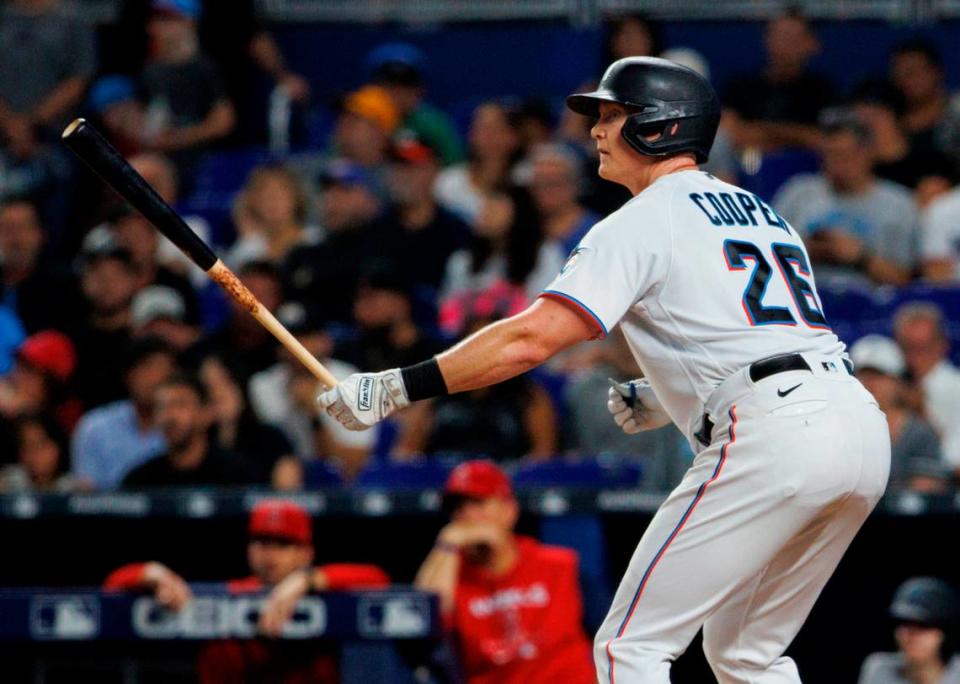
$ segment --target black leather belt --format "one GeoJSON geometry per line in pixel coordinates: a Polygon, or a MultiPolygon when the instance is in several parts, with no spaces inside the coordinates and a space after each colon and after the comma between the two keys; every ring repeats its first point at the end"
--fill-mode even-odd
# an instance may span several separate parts
{"type": "MultiPolygon", "coordinates": [[[[801,370],[811,371],[810,366],[801,354],[785,354],[764,359],[751,364],[748,371],[751,381],[756,382],[778,373],[801,370]]],[[[704,446],[710,445],[714,424],[710,417],[704,414],[700,430],[693,435],[704,446]]],[[[848,373],[853,374],[853,364],[844,358],[843,363],[845,369],[848,373]]]]}

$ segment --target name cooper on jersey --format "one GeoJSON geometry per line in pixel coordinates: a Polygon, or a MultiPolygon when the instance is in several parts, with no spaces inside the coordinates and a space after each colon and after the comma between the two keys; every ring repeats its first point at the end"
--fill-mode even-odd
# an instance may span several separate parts
{"type": "Polygon", "coordinates": [[[692,193],[688,196],[715,226],[726,225],[755,226],[759,225],[756,214],[760,214],[768,225],[782,229],[789,234],[791,230],[785,220],[781,217],[770,207],[756,196],[741,192],[733,193],[723,192],[719,193],[705,192],[701,193],[692,193]],[[709,209],[705,202],[710,204],[709,209]]]}

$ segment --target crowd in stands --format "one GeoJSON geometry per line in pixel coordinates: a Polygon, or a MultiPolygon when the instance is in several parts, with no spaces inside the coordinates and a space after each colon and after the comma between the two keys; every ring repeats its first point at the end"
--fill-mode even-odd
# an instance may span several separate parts
{"type": "MultiPolygon", "coordinates": [[[[481,326],[524,309],[556,274],[589,227],[629,198],[623,189],[598,179],[589,122],[545,100],[490,100],[476,106],[464,131],[450,114],[430,104],[424,76],[428,55],[406,42],[381,45],[356,67],[366,80],[339,100],[325,143],[300,149],[290,143],[291,112],[324,109],[305,78],[291,71],[252,3],[155,0],[126,3],[120,23],[96,36],[56,0],[9,0],[0,13],[0,490],[84,491],[181,485],[258,484],[296,490],[319,461],[349,482],[376,460],[484,454],[500,461],[608,453],[645,462],[644,486],[663,491],[678,481],[691,455],[673,427],[634,437],[623,436],[605,413],[606,379],[641,375],[619,335],[566,353],[548,368],[495,387],[413,406],[380,430],[350,434],[315,408],[316,382],[246,311],[230,301],[144,220],[71,159],[57,141],[66,122],[80,113],[95,123],[269,308],[337,376],[414,364],[481,326]]],[[[960,274],[960,99],[948,92],[940,54],[922,40],[903,43],[890,54],[888,71],[846,93],[809,66],[819,47],[813,24],[791,11],[765,24],[766,61],[754,72],[717,85],[726,110],[708,171],[751,188],[757,165],[787,160],[770,202],[804,237],[822,290],[873,297],[884,288],[924,281],[948,288],[960,274]]],[[[960,372],[950,361],[953,326],[936,303],[906,302],[884,329],[845,328],[855,336],[874,331],[851,351],[861,376],[886,410],[895,447],[895,483],[924,491],[942,491],[960,474],[960,372]]],[[[660,53],[709,74],[703,57],[683,45],[664,48],[657,25],[638,15],[610,21],[605,44],[607,58],[660,53]]],[[[717,206],[720,221],[737,220],[717,206]]]]}

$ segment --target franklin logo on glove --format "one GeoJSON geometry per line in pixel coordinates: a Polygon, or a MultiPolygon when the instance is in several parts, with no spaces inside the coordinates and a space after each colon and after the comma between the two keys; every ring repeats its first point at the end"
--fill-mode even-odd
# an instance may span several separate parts
{"type": "Polygon", "coordinates": [[[358,388],[358,405],[361,410],[369,410],[372,406],[372,402],[371,398],[374,382],[372,377],[366,376],[360,380],[358,388]]]}

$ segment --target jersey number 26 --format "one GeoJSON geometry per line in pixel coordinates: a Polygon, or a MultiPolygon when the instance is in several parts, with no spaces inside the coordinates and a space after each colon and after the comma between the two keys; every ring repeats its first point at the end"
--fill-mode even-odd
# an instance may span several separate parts
{"type": "MultiPolygon", "coordinates": [[[[797,321],[789,308],[780,306],[767,306],[762,303],[772,271],[770,264],[760,247],[753,243],[728,239],[724,243],[724,253],[728,269],[734,271],[746,270],[748,261],[753,261],[753,269],[742,298],[742,305],[751,325],[766,325],[770,324],[795,325],[797,321]]],[[[818,307],[816,294],[811,283],[802,276],[810,276],[809,265],[803,252],[797,245],[785,243],[773,243],[770,248],[773,259],[792,296],[793,302],[804,322],[810,327],[830,329],[825,317],[818,307]]]]}

